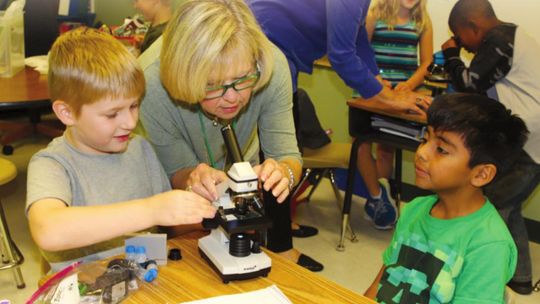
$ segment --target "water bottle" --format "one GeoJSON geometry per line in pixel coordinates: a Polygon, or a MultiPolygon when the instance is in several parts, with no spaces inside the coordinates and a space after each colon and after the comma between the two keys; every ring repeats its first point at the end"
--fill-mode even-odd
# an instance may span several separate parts
{"type": "Polygon", "coordinates": [[[154,260],[150,260],[142,264],[140,264],[136,271],[136,276],[142,281],[147,282],[151,282],[157,277],[158,271],[157,264],[154,260]]]}
{"type": "Polygon", "coordinates": [[[135,261],[135,246],[131,245],[129,245],[125,247],[125,256],[126,260],[131,261],[135,261]]]}
{"type": "Polygon", "coordinates": [[[146,255],[146,250],[144,246],[136,246],[135,249],[135,259],[134,259],[137,264],[140,264],[145,262],[147,258],[146,255]]]}

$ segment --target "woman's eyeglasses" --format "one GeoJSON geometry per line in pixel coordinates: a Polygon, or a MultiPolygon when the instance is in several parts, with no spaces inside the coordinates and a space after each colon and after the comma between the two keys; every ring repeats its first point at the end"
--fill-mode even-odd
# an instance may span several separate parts
{"type": "Polygon", "coordinates": [[[245,76],[236,80],[229,84],[211,87],[206,88],[206,93],[205,100],[213,99],[221,97],[226,93],[229,88],[231,88],[238,92],[239,91],[247,89],[255,86],[258,81],[260,77],[260,72],[258,68],[257,71],[251,74],[245,76]]]}

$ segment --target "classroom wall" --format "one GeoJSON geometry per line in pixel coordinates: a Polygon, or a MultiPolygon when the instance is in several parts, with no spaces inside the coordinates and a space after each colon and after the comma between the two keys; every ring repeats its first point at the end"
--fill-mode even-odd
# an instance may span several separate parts
{"type": "MultiPolygon", "coordinates": [[[[96,12],[96,21],[100,21],[108,25],[121,25],[125,17],[136,15],[136,11],[133,7],[133,0],[116,0],[112,1],[108,0],[95,0],[96,12]]],[[[184,0],[172,0],[175,7],[184,0]]]]}

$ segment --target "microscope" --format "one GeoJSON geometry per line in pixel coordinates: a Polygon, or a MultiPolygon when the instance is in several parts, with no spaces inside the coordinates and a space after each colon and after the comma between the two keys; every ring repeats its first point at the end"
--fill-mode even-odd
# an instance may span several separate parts
{"type": "Polygon", "coordinates": [[[234,280],[243,280],[262,276],[266,277],[271,270],[271,259],[261,249],[265,232],[271,225],[271,220],[264,215],[264,208],[258,191],[258,178],[249,162],[244,162],[233,128],[229,124],[221,129],[229,157],[234,163],[227,172],[228,179],[217,185],[219,199],[212,203],[219,209],[213,219],[203,221],[203,226],[212,229],[209,235],[199,239],[198,244],[200,254],[221,278],[224,283],[234,280]]]}
{"type": "Polygon", "coordinates": [[[451,81],[449,76],[444,67],[445,60],[442,51],[434,53],[432,62],[428,68],[428,73],[424,78],[424,82],[425,86],[431,89],[433,97],[443,94],[448,89],[448,85],[451,81]]]}

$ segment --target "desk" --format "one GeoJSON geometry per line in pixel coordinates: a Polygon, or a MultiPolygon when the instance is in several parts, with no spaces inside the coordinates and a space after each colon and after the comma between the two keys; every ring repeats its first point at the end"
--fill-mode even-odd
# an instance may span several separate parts
{"type": "Polygon", "coordinates": [[[386,133],[373,129],[370,124],[370,116],[375,113],[381,115],[415,122],[425,124],[426,120],[425,116],[402,113],[372,98],[368,99],[355,98],[348,101],[349,111],[349,133],[354,139],[351,149],[349,163],[345,196],[342,213],[342,223],[340,241],[336,250],[343,251],[346,230],[349,219],[355,174],[355,170],[357,170],[357,151],[360,144],[366,141],[374,142],[384,144],[396,148],[395,157],[395,177],[397,188],[397,194],[396,201],[399,203],[401,192],[401,177],[402,149],[415,151],[419,144],[417,141],[386,133]]]}
{"type": "Polygon", "coordinates": [[[50,108],[49,93],[46,75],[41,75],[36,71],[29,67],[25,67],[25,69],[10,78],[0,78],[0,112],[15,110],[26,110],[30,119],[30,123],[0,121],[0,129],[8,132],[2,136],[0,142],[3,147],[3,153],[7,155],[12,154],[13,148],[8,144],[34,133],[40,133],[50,137],[55,137],[60,136],[63,132],[63,127],[57,122],[52,124],[41,122],[41,112],[50,108]]]}
{"type": "Polygon", "coordinates": [[[50,100],[46,75],[41,75],[36,71],[29,67],[24,67],[26,68],[14,76],[9,78],[0,78],[0,109],[3,109],[13,107],[28,107],[28,105],[42,105],[50,100]]]}
{"type": "Polygon", "coordinates": [[[127,298],[123,303],[177,303],[222,295],[241,293],[265,288],[274,284],[278,286],[285,295],[294,303],[348,303],[367,304],[375,302],[309,271],[289,261],[274,253],[264,250],[272,258],[272,268],[268,277],[241,281],[235,281],[225,284],[198,253],[197,240],[205,234],[197,230],[168,241],[169,248],[181,248],[183,258],[179,261],[168,261],[167,265],[159,268],[159,274],[157,280],[151,284],[142,285],[138,290],[127,298]]]}

